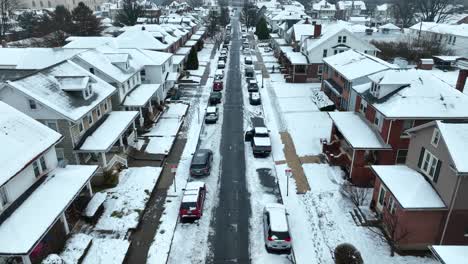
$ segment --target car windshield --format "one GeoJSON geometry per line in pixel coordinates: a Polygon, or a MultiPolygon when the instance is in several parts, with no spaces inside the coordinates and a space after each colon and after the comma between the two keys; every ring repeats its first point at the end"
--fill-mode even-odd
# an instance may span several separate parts
{"type": "Polygon", "coordinates": [[[274,232],[270,230],[269,231],[269,237],[272,237],[276,239],[274,240],[284,240],[288,238],[290,238],[289,232],[274,232]]]}
{"type": "Polygon", "coordinates": [[[191,167],[193,169],[204,169],[206,167],[205,164],[192,164],[191,167]]]}
{"type": "Polygon", "coordinates": [[[256,133],[255,136],[258,137],[269,137],[268,133],[256,133]]]}
{"type": "Polygon", "coordinates": [[[184,209],[188,210],[188,209],[192,208],[196,208],[197,206],[196,202],[185,202],[181,204],[181,208],[184,209]]]}

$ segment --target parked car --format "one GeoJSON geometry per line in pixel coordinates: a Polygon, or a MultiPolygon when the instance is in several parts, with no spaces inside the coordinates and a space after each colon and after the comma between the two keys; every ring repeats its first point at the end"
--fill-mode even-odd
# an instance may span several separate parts
{"type": "Polygon", "coordinates": [[[242,42],[242,48],[245,49],[249,49],[250,47],[249,43],[248,42],[244,42],[243,44],[242,42]]]}
{"type": "Polygon", "coordinates": [[[213,84],[213,91],[222,91],[223,89],[223,81],[217,80],[218,81],[214,81],[213,84]]]}
{"type": "Polygon", "coordinates": [[[219,58],[219,60],[221,60],[225,62],[226,64],[227,60],[227,55],[220,55],[219,58]]]}
{"type": "Polygon", "coordinates": [[[270,154],[272,149],[271,142],[269,135],[269,132],[266,127],[262,126],[257,126],[252,129],[247,131],[245,134],[245,141],[250,142],[251,144],[254,157],[266,157],[270,154]]]}
{"type": "Polygon", "coordinates": [[[215,105],[221,103],[222,95],[222,93],[217,91],[213,91],[215,92],[211,92],[209,98],[209,104],[211,105],[215,105]]]}
{"type": "Polygon", "coordinates": [[[227,30],[231,30],[231,24],[228,24],[226,27],[227,30]]]}
{"type": "Polygon", "coordinates": [[[277,203],[270,203],[265,206],[263,213],[263,218],[264,232],[265,244],[267,251],[284,251],[289,254],[291,251],[291,238],[287,218],[287,214],[285,206],[281,204],[277,203]]]}
{"type": "Polygon", "coordinates": [[[265,53],[271,52],[272,50],[273,49],[269,47],[265,47],[264,50],[265,53]]]}
{"type": "Polygon", "coordinates": [[[228,38],[227,36],[224,40],[224,44],[229,44],[230,40],[229,36],[228,38]]]}
{"type": "Polygon", "coordinates": [[[250,93],[249,94],[249,103],[252,105],[259,105],[261,104],[261,100],[260,93],[258,92],[252,92],[250,93]]]}
{"type": "Polygon", "coordinates": [[[207,110],[205,116],[205,124],[213,124],[217,122],[218,118],[218,108],[215,106],[210,106],[206,108],[208,109],[207,110]]]}
{"type": "Polygon", "coordinates": [[[222,50],[221,48],[220,55],[227,55],[228,51],[227,49],[223,48],[222,50]]]}
{"type": "Polygon", "coordinates": [[[186,218],[190,218],[199,219],[203,214],[203,208],[206,195],[206,185],[202,182],[197,181],[187,182],[185,189],[184,187],[184,192],[181,205],[179,211],[179,215],[182,219],[186,218]]]}
{"type": "Polygon", "coordinates": [[[252,57],[250,56],[245,56],[244,59],[244,63],[247,65],[251,65],[253,64],[252,57]]]}
{"type": "Polygon", "coordinates": [[[223,60],[219,60],[217,65],[217,69],[224,69],[225,67],[225,62],[223,60]]]}
{"type": "Polygon", "coordinates": [[[224,70],[221,69],[217,69],[215,72],[215,80],[220,80],[224,78],[224,70]]]}
{"type": "Polygon", "coordinates": [[[258,92],[259,90],[258,84],[256,80],[254,79],[252,79],[248,81],[247,88],[248,92],[258,92]]]}
{"type": "Polygon", "coordinates": [[[246,66],[244,72],[245,70],[245,76],[248,77],[254,77],[255,73],[253,67],[251,66],[246,66]]]}
{"type": "Polygon", "coordinates": [[[223,49],[227,49],[228,50],[229,49],[229,45],[224,43],[223,43],[222,47],[223,49]]]}
{"type": "Polygon", "coordinates": [[[211,170],[211,166],[213,159],[213,154],[211,150],[205,149],[198,149],[193,155],[190,167],[190,175],[193,176],[206,176],[210,174],[211,170]]]}

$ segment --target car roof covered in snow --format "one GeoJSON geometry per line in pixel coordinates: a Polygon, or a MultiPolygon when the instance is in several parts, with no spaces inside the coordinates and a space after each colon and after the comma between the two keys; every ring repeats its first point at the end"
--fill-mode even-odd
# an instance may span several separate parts
{"type": "Polygon", "coordinates": [[[403,208],[407,209],[436,208],[441,209],[446,208],[445,204],[429,182],[425,178],[424,176],[417,171],[405,165],[373,165],[371,168],[381,180],[388,189],[403,208]]]}
{"type": "Polygon", "coordinates": [[[265,211],[266,209],[269,213],[270,217],[270,224],[272,231],[281,232],[285,232],[289,231],[288,228],[286,213],[286,209],[284,205],[275,203],[270,203],[265,206],[265,211]]]}
{"type": "Polygon", "coordinates": [[[444,264],[456,264],[465,263],[468,258],[468,246],[448,245],[434,245],[430,247],[435,256],[444,264]]]}
{"type": "Polygon", "coordinates": [[[0,163],[2,166],[0,176],[0,187],[22,170],[33,160],[57,143],[62,137],[59,133],[44,125],[3,102],[0,101],[0,145],[5,147],[0,152],[0,163]]]}

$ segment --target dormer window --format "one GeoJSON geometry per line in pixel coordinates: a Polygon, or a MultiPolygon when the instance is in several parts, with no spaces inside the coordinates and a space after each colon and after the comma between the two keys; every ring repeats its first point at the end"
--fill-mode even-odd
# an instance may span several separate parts
{"type": "Polygon", "coordinates": [[[435,147],[437,147],[440,140],[440,132],[436,127],[433,132],[433,135],[431,140],[431,144],[435,147]]]}
{"type": "Polygon", "coordinates": [[[86,87],[87,88],[83,90],[83,93],[84,99],[88,99],[93,95],[93,91],[91,86],[90,84],[86,87]]]}

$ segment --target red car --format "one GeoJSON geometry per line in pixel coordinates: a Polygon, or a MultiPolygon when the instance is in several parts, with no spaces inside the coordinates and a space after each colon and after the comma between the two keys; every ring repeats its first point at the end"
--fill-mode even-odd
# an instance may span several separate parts
{"type": "Polygon", "coordinates": [[[221,81],[215,81],[213,84],[213,91],[222,91],[223,89],[223,82],[221,81]]]}
{"type": "Polygon", "coordinates": [[[190,218],[199,219],[203,214],[203,209],[206,193],[206,187],[204,183],[198,181],[188,182],[185,188],[179,213],[180,218],[190,218]]]}

